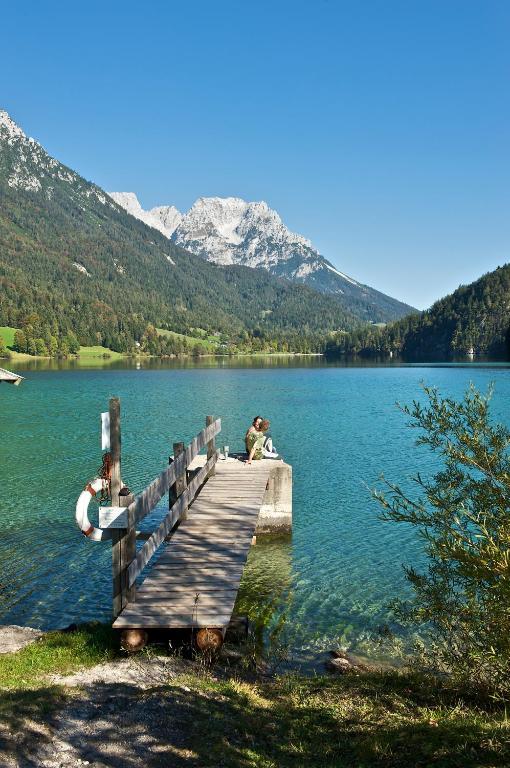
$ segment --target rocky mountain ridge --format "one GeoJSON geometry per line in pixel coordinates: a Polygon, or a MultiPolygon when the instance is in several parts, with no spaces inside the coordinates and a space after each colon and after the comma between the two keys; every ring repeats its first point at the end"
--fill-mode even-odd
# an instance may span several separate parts
{"type": "Polygon", "coordinates": [[[280,215],[264,202],[248,202],[238,198],[200,197],[186,214],[182,214],[173,206],[160,206],[145,212],[134,193],[112,193],[111,197],[131,214],[157,229],[173,242],[213,263],[225,266],[238,265],[264,269],[272,274],[294,282],[305,283],[317,290],[355,303],[368,321],[396,319],[412,312],[413,308],[359,282],[339,270],[314,248],[310,240],[289,230],[282,221],[280,215]]]}

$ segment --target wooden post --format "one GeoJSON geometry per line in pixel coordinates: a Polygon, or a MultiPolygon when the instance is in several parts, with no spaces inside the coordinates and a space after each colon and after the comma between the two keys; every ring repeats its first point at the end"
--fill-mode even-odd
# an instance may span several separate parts
{"type": "MultiPolygon", "coordinates": [[[[177,476],[175,484],[172,485],[169,490],[169,507],[170,509],[173,505],[186,489],[187,483],[187,472],[185,467],[181,475],[177,476]]],[[[185,451],[185,444],[182,442],[177,442],[173,444],[174,460],[185,451]]],[[[181,515],[181,520],[185,520],[187,516],[187,507],[181,515]]]]}
{"type": "MultiPolygon", "coordinates": [[[[136,529],[133,518],[135,514],[132,512],[129,516],[127,521],[128,529],[118,529],[122,535],[120,539],[121,553],[121,595],[122,609],[128,603],[135,602],[136,598],[136,583],[129,587],[128,584],[128,569],[130,564],[136,557],[136,529]]],[[[128,507],[135,498],[134,494],[124,495],[119,497],[119,506],[124,507],[128,507]]]]}
{"type": "Polygon", "coordinates": [[[115,397],[110,399],[109,404],[110,428],[110,451],[112,463],[111,472],[111,497],[112,506],[119,506],[119,492],[121,488],[121,439],[120,416],[120,400],[115,397]]]}
{"type": "MultiPolygon", "coordinates": [[[[207,444],[207,460],[216,454],[215,440],[214,436],[207,444]]],[[[210,426],[215,420],[213,415],[207,415],[206,418],[206,427],[210,426]]],[[[211,470],[208,474],[208,477],[211,477],[215,475],[215,467],[213,466],[211,470]]]]}
{"type": "MultiPolygon", "coordinates": [[[[121,449],[120,426],[120,401],[118,397],[112,397],[109,404],[110,418],[110,453],[112,460],[110,484],[111,502],[113,507],[120,507],[122,497],[118,495],[121,488],[121,449]]],[[[119,528],[112,531],[112,590],[113,604],[112,611],[114,621],[125,605],[125,596],[123,596],[123,569],[124,539],[127,533],[127,528],[119,528]]]]}
{"type": "Polygon", "coordinates": [[[202,652],[214,656],[220,651],[223,644],[225,631],[224,629],[216,628],[203,628],[198,630],[195,637],[196,647],[202,652]]]}

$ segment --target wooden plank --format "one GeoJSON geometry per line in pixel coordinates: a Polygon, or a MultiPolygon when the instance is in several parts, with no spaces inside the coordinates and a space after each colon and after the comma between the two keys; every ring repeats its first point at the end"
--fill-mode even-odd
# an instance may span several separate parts
{"type": "Polygon", "coordinates": [[[245,550],[248,551],[251,538],[248,533],[243,540],[231,541],[219,541],[208,540],[200,541],[186,541],[176,536],[161,555],[158,562],[164,562],[165,560],[172,559],[175,553],[180,552],[187,552],[191,554],[195,553],[208,551],[222,553],[236,552],[245,550]]]}
{"type": "Polygon", "coordinates": [[[187,579],[181,578],[177,572],[168,569],[163,573],[167,578],[156,581],[145,582],[140,588],[138,592],[138,596],[144,594],[161,593],[165,594],[170,591],[183,591],[195,589],[207,589],[210,591],[222,591],[230,589],[238,590],[240,581],[242,576],[242,571],[231,574],[227,577],[218,575],[212,575],[211,572],[203,571],[201,573],[187,574],[187,579]]]}
{"type": "Polygon", "coordinates": [[[136,603],[137,609],[149,607],[158,610],[164,606],[171,610],[198,604],[202,606],[212,607],[217,609],[226,605],[233,606],[237,594],[236,590],[218,592],[210,593],[197,591],[195,594],[191,593],[171,593],[155,595],[154,593],[148,594],[138,595],[136,603]]]}
{"type": "Polygon", "coordinates": [[[211,523],[203,527],[197,525],[190,529],[187,527],[181,526],[179,533],[179,541],[185,543],[195,544],[207,542],[218,543],[225,541],[239,540],[243,542],[246,538],[246,533],[253,528],[253,524],[240,523],[236,521],[231,527],[218,525],[214,526],[211,523]]]}
{"type": "Polygon", "coordinates": [[[207,597],[208,600],[214,597],[220,599],[235,599],[238,591],[238,583],[220,585],[209,591],[207,587],[202,588],[194,586],[184,585],[177,585],[177,589],[171,584],[167,585],[164,589],[152,590],[140,590],[138,594],[136,603],[132,603],[127,606],[126,611],[139,605],[151,605],[152,598],[160,600],[175,601],[176,603],[183,600],[195,599],[197,595],[207,597]]]}
{"type": "Polygon", "coordinates": [[[230,578],[234,576],[237,571],[242,572],[243,564],[235,561],[228,566],[224,563],[218,563],[208,560],[197,560],[190,562],[187,569],[181,573],[175,568],[176,564],[170,561],[162,564],[160,559],[150,571],[140,588],[143,589],[149,585],[165,579],[179,579],[186,577],[194,578],[196,576],[209,579],[214,577],[223,578],[230,578]],[[168,574],[173,569],[175,573],[168,574]]]}
{"type": "Polygon", "coordinates": [[[168,560],[158,560],[157,567],[165,568],[167,565],[171,565],[177,563],[186,563],[188,566],[195,562],[202,566],[206,563],[218,563],[225,564],[230,563],[234,564],[239,560],[244,562],[247,558],[247,551],[241,549],[235,552],[217,552],[212,549],[189,552],[189,550],[182,551],[178,551],[168,560]]]}
{"type": "Polygon", "coordinates": [[[202,557],[209,553],[226,554],[244,553],[248,551],[250,545],[251,537],[246,536],[244,541],[217,541],[191,542],[187,543],[178,539],[173,546],[169,546],[166,553],[162,554],[160,560],[171,559],[178,554],[185,554],[194,557],[202,557]]]}
{"type": "Polygon", "coordinates": [[[146,579],[140,587],[139,594],[153,584],[167,584],[179,581],[183,581],[184,577],[191,579],[204,578],[234,579],[242,576],[244,565],[243,561],[234,563],[196,563],[188,568],[184,571],[178,563],[167,563],[164,568],[155,568],[148,574],[146,579]]]}
{"type": "Polygon", "coordinates": [[[168,566],[171,567],[180,564],[191,565],[198,562],[202,568],[206,562],[210,564],[219,564],[226,565],[229,563],[235,564],[237,561],[244,562],[247,556],[245,552],[226,554],[219,554],[212,552],[201,555],[191,555],[188,553],[179,553],[171,557],[171,560],[165,561],[161,558],[157,564],[157,569],[163,569],[168,566]]]}
{"type": "Polygon", "coordinates": [[[148,596],[152,595],[157,596],[161,595],[165,596],[170,595],[188,594],[195,590],[209,594],[220,592],[232,591],[236,596],[238,591],[238,587],[237,583],[230,580],[225,581],[217,580],[208,580],[204,577],[199,581],[184,581],[180,584],[178,580],[167,582],[165,587],[162,582],[160,585],[151,583],[139,591],[139,596],[148,596]]]}
{"type": "Polygon", "coordinates": [[[115,629],[144,627],[148,629],[153,628],[192,629],[199,628],[226,627],[230,623],[231,611],[223,616],[213,613],[205,615],[201,614],[197,617],[191,616],[187,613],[168,616],[156,615],[128,615],[121,614],[113,625],[115,629]]]}
{"type": "Polygon", "coordinates": [[[256,522],[245,525],[236,525],[230,529],[219,526],[214,527],[196,528],[196,535],[190,537],[188,533],[184,536],[179,535],[179,541],[185,543],[196,544],[212,542],[217,542],[223,544],[235,543],[238,541],[244,541],[252,535],[256,522]]]}
{"type": "Polygon", "coordinates": [[[155,605],[143,605],[138,607],[138,603],[134,603],[127,607],[124,611],[120,618],[132,620],[136,619],[153,617],[157,619],[163,616],[167,621],[180,616],[187,615],[188,625],[191,625],[190,619],[194,618],[209,619],[220,616],[226,616],[232,613],[230,607],[226,608],[221,606],[217,609],[213,606],[193,606],[191,610],[183,606],[179,607],[173,612],[169,606],[166,610],[163,606],[155,605]]]}

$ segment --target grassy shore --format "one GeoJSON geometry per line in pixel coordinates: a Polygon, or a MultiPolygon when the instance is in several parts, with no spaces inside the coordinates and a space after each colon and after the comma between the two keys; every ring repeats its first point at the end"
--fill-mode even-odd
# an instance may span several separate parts
{"type": "MultiPolygon", "coordinates": [[[[160,335],[184,340],[188,343],[188,347],[192,352],[182,356],[191,358],[193,349],[200,345],[206,352],[199,357],[214,357],[218,356],[246,358],[262,358],[319,357],[321,353],[268,352],[242,352],[230,355],[220,348],[218,339],[213,336],[206,336],[202,338],[181,334],[163,329],[156,329],[160,335]]],[[[120,353],[100,345],[94,346],[81,346],[78,355],[69,355],[67,359],[75,361],[78,367],[82,365],[86,367],[102,366],[107,363],[123,360],[134,359],[131,354],[120,353]]],[[[17,352],[12,349],[14,342],[14,335],[17,329],[5,326],[0,326],[0,337],[2,337],[9,352],[9,357],[5,359],[4,366],[9,359],[14,368],[17,363],[25,363],[29,361],[46,360],[51,360],[51,357],[37,356],[17,352]]],[[[152,358],[148,355],[140,354],[136,359],[143,360],[152,358]]]]}
{"type": "MultiPolygon", "coordinates": [[[[503,706],[479,700],[443,682],[417,675],[392,672],[351,673],[343,676],[282,675],[268,680],[242,667],[228,667],[221,660],[213,667],[181,660],[172,675],[171,659],[167,683],[146,687],[133,694],[133,706],[158,707],[158,719],[168,724],[178,715],[180,727],[185,736],[187,754],[195,757],[182,765],[276,768],[287,766],[353,768],[368,766],[440,766],[447,768],[485,768],[510,765],[510,729],[503,706]]],[[[0,655],[0,719],[11,723],[16,717],[16,728],[23,728],[23,716],[45,722],[77,695],[75,689],[48,683],[49,673],[66,673],[104,661],[115,664],[122,654],[109,627],[97,625],[79,628],[75,633],[52,633],[18,653],[0,655]]],[[[138,658],[150,659],[150,653],[132,659],[135,670],[138,658]]]]}

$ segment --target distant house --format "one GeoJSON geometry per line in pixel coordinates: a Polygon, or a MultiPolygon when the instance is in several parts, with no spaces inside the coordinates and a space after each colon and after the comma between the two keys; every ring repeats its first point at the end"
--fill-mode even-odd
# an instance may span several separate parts
{"type": "Polygon", "coordinates": [[[19,385],[24,378],[24,377],[18,375],[0,367],[0,383],[4,382],[9,383],[16,385],[19,385]]]}

